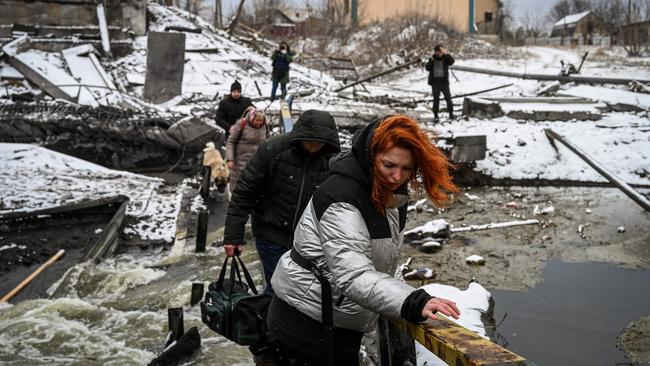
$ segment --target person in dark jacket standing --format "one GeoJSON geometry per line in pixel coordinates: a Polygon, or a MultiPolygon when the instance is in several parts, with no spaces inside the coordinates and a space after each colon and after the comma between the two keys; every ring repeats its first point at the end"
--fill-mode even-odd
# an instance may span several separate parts
{"type": "Polygon", "coordinates": [[[413,323],[418,323],[434,317],[436,312],[457,318],[461,314],[453,301],[432,297],[423,289],[416,289],[393,276],[398,266],[406,222],[409,187],[416,193],[421,186],[433,203],[440,205],[448,198],[445,192],[458,191],[451,179],[449,161],[413,119],[403,115],[392,115],[368,125],[353,137],[352,150],[338,156],[331,164],[331,174],[314,193],[296,228],[293,249],[281,258],[272,281],[275,293],[268,311],[268,324],[271,336],[279,343],[279,365],[324,365],[329,356],[329,365],[358,365],[358,356],[362,335],[375,329],[379,314],[391,319],[401,318],[413,323]],[[316,277],[315,273],[326,279],[329,287],[316,277]],[[326,316],[325,306],[332,310],[331,316],[326,316]],[[333,327],[331,331],[324,329],[324,322],[333,327]]]}
{"type": "Polygon", "coordinates": [[[276,93],[278,85],[281,85],[282,97],[283,99],[286,95],[286,86],[289,81],[289,71],[290,67],[289,65],[293,60],[294,55],[291,51],[289,45],[285,42],[281,42],[278,47],[271,56],[272,60],[272,82],[271,101],[273,102],[276,97],[276,93]]]}
{"type": "Polygon", "coordinates": [[[439,111],[439,100],[441,91],[444,95],[450,120],[454,118],[453,109],[449,85],[449,66],[453,65],[455,61],[453,57],[440,45],[436,45],[432,56],[426,64],[426,68],[429,72],[428,83],[432,87],[433,99],[433,109],[435,122],[439,121],[438,113],[439,111]]]}
{"type": "Polygon", "coordinates": [[[333,118],[329,113],[315,110],[308,110],[301,115],[290,133],[272,137],[260,145],[240,175],[237,185],[232,195],[226,218],[223,243],[227,255],[232,256],[241,251],[241,245],[245,244],[244,237],[245,225],[250,214],[252,218],[252,228],[267,283],[265,293],[274,293],[270,282],[278,260],[292,246],[294,229],[313,192],[329,174],[329,158],[340,150],[338,131],[333,118]]]}
{"type": "Polygon", "coordinates": [[[219,104],[216,114],[216,123],[225,130],[226,139],[229,134],[230,127],[241,118],[248,107],[254,107],[250,98],[245,97],[241,95],[242,87],[238,81],[234,81],[231,85],[230,94],[223,99],[219,104]]]}

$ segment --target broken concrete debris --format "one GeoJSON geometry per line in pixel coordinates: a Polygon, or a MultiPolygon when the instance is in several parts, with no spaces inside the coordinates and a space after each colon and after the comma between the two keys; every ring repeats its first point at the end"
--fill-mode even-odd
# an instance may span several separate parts
{"type": "Polygon", "coordinates": [[[10,65],[49,95],[53,97],[89,106],[110,105],[116,104],[121,98],[110,76],[106,73],[96,56],[94,47],[87,44],[63,50],[61,59],[55,54],[30,49],[28,36],[23,36],[3,46],[2,50],[5,54],[10,65]],[[70,75],[66,70],[70,70],[70,75]]]}

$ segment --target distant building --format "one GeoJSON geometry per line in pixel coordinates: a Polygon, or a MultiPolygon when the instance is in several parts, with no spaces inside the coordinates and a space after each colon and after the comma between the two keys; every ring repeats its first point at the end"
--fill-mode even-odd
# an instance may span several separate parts
{"type": "Polygon", "coordinates": [[[314,18],[312,9],[306,8],[286,8],[281,10],[277,9],[273,12],[271,28],[270,31],[272,35],[289,37],[298,35],[299,36],[304,34],[305,28],[309,21],[314,18]]]}
{"type": "Polygon", "coordinates": [[[639,22],[627,24],[623,26],[623,41],[625,45],[643,45],[650,46],[650,21],[642,21],[644,22],[639,22]]]}
{"type": "Polygon", "coordinates": [[[602,39],[606,33],[602,20],[595,15],[590,11],[586,11],[580,13],[568,15],[556,22],[553,26],[550,37],[559,39],[559,45],[572,45],[570,46],[601,44],[600,39],[602,39]]]}
{"type": "Polygon", "coordinates": [[[418,14],[428,17],[436,18],[443,24],[459,32],[466,33],[497,34],[502,1],[498,0],[334,0],[338,9],[342,9],[340,16],[353,23],[364,25],[373,22],[403,16],[418,14]]]}

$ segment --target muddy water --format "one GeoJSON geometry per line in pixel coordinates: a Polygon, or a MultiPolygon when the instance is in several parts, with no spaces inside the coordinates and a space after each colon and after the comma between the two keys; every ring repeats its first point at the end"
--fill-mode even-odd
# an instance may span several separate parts
{"type": "Polygon", "coordinates": [[[616,349],[616,339],[627,324],[642,317],[650,315],[650,271],[626,269],[609,264],[595,263],[569,263],[553,260],[544,267],[541,282],[527,292],[491,290],[495,304],[495,317],[497,322],[506,317],[497,329],[499,344],[507,344],[507,348],[526,357],[538,365],[612,365],[629,362],[622,351],[616,349]]]}
{"type": "Polygon", "coordinates": [[[407,229],[434,219],[444,219],[456,226],[538,218],[543,224],[494,230],[458,233],[445,243],[440,251],[434,254],[424,254],[408,246],[405,254],[413,257],[412,268],[433,268],[437,282],[463,287],[473,278],[490,290],[495,298],[496,322],[507,312],[508,316],[499,330],[513,349],[539,365],[614,365],[614,361],[625,361],[624,354],[615,348],[616,338],[629,323],[650,314],[650,215],[616,188],[554,188],[490,187],[467,190],[461,193],[448,209],[438,210],[427,207],[421,213],[412,212],[407,229]],[[473,254],[481,255],[487,261],[483,267],[468,266],[464,259],[473,254]],[[554,213],[539,216],[532,213],[537,205],[540,209],[554,207],[554,213]],[[625,228],[624,233],[616,230],[621,226],[625,228]]]}

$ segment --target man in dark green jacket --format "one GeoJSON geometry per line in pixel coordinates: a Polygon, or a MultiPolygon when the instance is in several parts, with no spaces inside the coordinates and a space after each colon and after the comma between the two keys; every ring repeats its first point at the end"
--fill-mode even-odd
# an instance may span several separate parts
{"type": "Polygon", "coordinates": [[[252,227],[257,249],[264,268],[264,272],[267,285],[264,292],[273,293],[270,280],[281,255],[292,247],[294,229],[313,192],[329,174],[329,158],[341,150],[336,125],[330,113],[314,110],[308,110],[301,115],[295,125],[292,132],[270,138],[259,147],[242,172],[231,199],[226,218],[223,245],[227,255],[231,256],[241,251],[241,245],[245,244],[244,237],[245,225],[250,214],[252,218],[252,227]]]}

